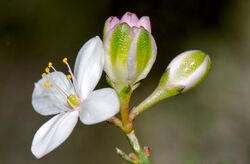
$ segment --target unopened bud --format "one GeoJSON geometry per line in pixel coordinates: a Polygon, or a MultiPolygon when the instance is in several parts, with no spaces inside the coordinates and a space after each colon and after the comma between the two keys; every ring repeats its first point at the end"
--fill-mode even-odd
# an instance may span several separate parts
{"type": "Polygon", "coordinates": [[[196,86],[205,78],[209,71],[211,67],[211,62],[209,56],[204,53],[204,52],[196,50],[191,51],[187,51],[182,53],[172,60],[166,70],[163,74],[161,78],[158,86],[149,97],[148,97],[140,104],[136,108],[132,109],[130,116],[133,119],[139,115],[139,114],[147,109],[153,105],[164,99],[180,94],[187,91],[196,86]]]}
{"type": "Polygon", "coordinates": [[[137,161],[138,159],[138,158],[135,153],[130,153],[129,156],[133,161],[137,161]]]}
{"type": "Polygon", "coordinates": [[[144,146],[143,149],[144,153],[148,158],[150,155],[150,148],[148,146],[144,146]]]}
{"type": "Polygon", "coordinates": [[[173,59],[169,65],[168,66],[161,79],[160,84],[160,85],[168,90],[170,90],[173,88],[183,88],[181,92],[185,92],[191,89],[196,86],[205,78],[209,71],[211,67],[211,61],[208,55],[201,51],[197,50],[193,50],[191,51],[187,51],[182,53],[173,59]]]}
{"type": "Polygon", "coordinates": [[[125,86],[129,86],[133,88],[136,83],[145,78],[151,69],[155,61],[156,57],[156,52],[157,50],[155,41],[151,33],[151,28],[150,21],[148,17],[142,17],[140,20],[135,14],[127,12],[120,20],[116,17],[111,17],[106,21],[104,29],[104,38],[105,60],[105,64],[104,69],[108,76],[111,81],[122,88],[125,86]]]}

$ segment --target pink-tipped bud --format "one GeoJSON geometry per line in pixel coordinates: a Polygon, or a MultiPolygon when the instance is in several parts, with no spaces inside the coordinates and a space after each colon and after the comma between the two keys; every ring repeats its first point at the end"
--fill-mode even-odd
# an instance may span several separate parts
{"type": "Polygon", "coordinates": [[[151,27],[150,18],[148,16],[144,16],[139,19],[138,18],[136,15],[136,14],[130,12],[126,12],[122,17],[120,20],[118,17],[112,16],[107,19],[105,23],[104,30],[104,39],[106,35],[109,31],[110,31],[117,25],[124,23],[128,24],[132,29],[137,29],[141,27],[142,27],[148,31],[150,34],[151,32],[151,27]]]}
{"type": "Polygon", "coordinates": [[[131,27],[137,26],[139,20],[137,16],[136,15],[136,14],[128,12],[126,12],[121,19],[121,23],[126,23],[131,27]]]}
{"type": "Polygon", "coordinates": [[[105,23],[104,30],[104,34],[105,34],[112,29],[118,24],[120,23],[120,20],[116,17],[112,16],[108,18],[105,23]]]}
{"type": "Polygon", "coordinates": [[[146,77],[153,65],[156,58],[157,49],[155,41],[151,33],[151,29],[150,20],[148,16],[144,16],[139,20],[137,16],[134,13],[126,12],[120,21],[117,17],[110,17],[105,23],[103,40],[105,52],[105,64],[104,69],[107,74],[109,78],[114,84],[117,88],[121,88],[124,86],[129,86],[134,87],[139,82],[146,77]]]}
{"type": "Polygon", "coordinates": [[[151,27],[150,18],[148,16],[145,16],[141,17],[137,24],[138,27],[144,27],[147,31],[151,33],[151,27]]]}

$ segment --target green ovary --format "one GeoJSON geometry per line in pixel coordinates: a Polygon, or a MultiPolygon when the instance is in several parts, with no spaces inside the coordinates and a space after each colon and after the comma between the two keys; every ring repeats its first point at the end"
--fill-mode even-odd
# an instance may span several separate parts
{"type": "Polygon", "coordinates": [[[79,105],[79,101],[80,102],[78,98],[74,95],[70,95],[67,97],[68,101],[68,105],[72,108],[73,108],[79,105]]]}

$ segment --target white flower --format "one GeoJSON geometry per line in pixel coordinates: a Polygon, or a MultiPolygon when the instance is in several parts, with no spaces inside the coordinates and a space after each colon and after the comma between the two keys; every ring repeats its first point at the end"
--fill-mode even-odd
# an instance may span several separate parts
{"type": "Polygon", "coordinates": [[[80,50],[77,57],[74,69],[74,76],[67,62],[67,58],[63,58],[63,63],[67,65],[69,72],[68,76],[58,71],[53,67],[50,61],[47,68],[46,68],[41,80],[36,83],[35,86],[32,97],[32,104],[36,112],[42,115],[50,115],[57,114],[38,129],[34,137],[31,148],[32,153],[38,158],[40,158],[52,151],[65,141],[69,136],[73,130],[78,120],[78,115],[84,124],[95,124],[106,120],[118,113],[120,104],[119,105],[119,100],[114,90],[110,88],[106,88],[93,91],[99,80],[103,71],[104,59],[104,51],[102,42],[99,37],[94,37],[87,42],[80,50]],[[53,69],[53,73],[49,71],[53,69]]]}

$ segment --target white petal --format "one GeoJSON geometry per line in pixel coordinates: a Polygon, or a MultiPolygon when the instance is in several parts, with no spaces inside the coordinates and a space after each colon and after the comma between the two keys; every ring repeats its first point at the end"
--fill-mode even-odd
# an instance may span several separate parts
{"type": "Polygon", "coordinates": [[[63,90],[67,91],[65,92],[70,92],[71,88],[72,89],[69,83],[69,82],[64,74],[60,72],[53,72],[49,74],[48,73],[47,78],[43,78],[36,83],[35,82],[35,87],[32,96],[32,104],[36,112],[37,112],[42,115],[47,115],[56,114],[60,112],[64,111],[68,109],[67,101],[66,97],[62,95],[56,86],[52,83],[51,84],[49,88],[45,88],[44,83],[49,79],[54,80],[52,81],[63,90]]]}
{"type": "Polygon", "coordinates": [[[91,39],[86,43],[84,45],[80,50],[77,57],[75,66],[74,70],[80,91],[81,95],[81,96],[84,100],[88,95],[94,89],[98,82],[101,76],[103,70],[104,62],[104,50],[102,42],[98,36],[95,37],[91,39]]]}
{"type": "Polygon", "coordinates": [[[83,103],[84,105],[82,108],[81,112],[80,110],[80,120],[85,124],[93,124],[101,122],[106,120],[110,118],[119,112],[120,105],[118,96],[117,95],[113,89],[109,88],[105,88],[103,89],[97,90],[91,93],[83,103]]]}
{"type": "Polygon", "coordinates": [[[75,112],[68,112],[56,115],[51,119],[41,126],[34,136],[31,148],[32,153],[37,157],[35,158],[40,158],[49,153],[56,148],[66,140],[69,136],[73,130],[77,122],[78,118],[78,111],[73,111],[75,112]]]}

